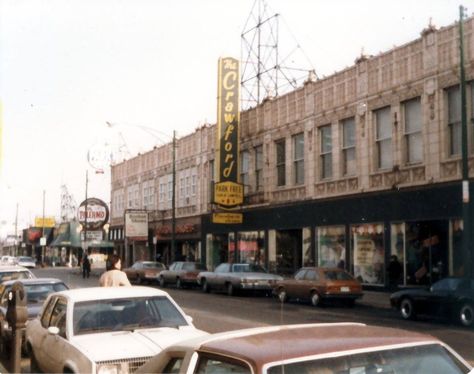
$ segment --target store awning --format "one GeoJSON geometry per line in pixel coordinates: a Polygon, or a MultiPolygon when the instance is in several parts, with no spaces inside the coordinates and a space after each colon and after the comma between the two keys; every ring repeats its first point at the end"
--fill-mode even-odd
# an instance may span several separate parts
{"type": "Polygon", "coordinates": [[[57,236],[49,246],[56,247],[81,247],[81,242],[79,230],[79,223],[76,221],[72,221],[70,222],[62,223],[59,227],[57,236]]]}

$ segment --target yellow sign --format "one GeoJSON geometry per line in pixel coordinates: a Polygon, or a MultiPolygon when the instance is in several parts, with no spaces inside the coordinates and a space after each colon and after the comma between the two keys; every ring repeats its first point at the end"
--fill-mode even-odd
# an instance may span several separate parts
{"type": "Polygon", "coordinates": [[[35,227],[40,227],[51,228],[55,227],[55,218],[53,217],[45,217],[43,222],[43,218],[41,217],[36,217],[35,220],[35,227]]]}
{"type": "Polygon", "coordinates": [[[219,205],[229,207],[243,204],[243,185],[238,183],[227,181],[229,182],[219,182],[214,185],[214,202],[219,205]]]}
{"type": "Polygon", "coordinates": [[[212,218],[212,223],[229,224],[241,224],[243,221],[243,214],[241,213],[213,213],[212,218]]]}

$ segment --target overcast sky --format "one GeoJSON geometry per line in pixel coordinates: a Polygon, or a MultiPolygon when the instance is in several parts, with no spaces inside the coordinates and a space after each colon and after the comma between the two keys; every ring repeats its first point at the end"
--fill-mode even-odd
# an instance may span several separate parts
{"type": "MultiPolygon", "coordinates": [[[[18,203],[18,229],[34,222],[34,217],[42,215],[43,191],[46,191],[45,215],[60,217],[60,188],[64,183],[78,204],[85,198],[85,174],[89,170],[89,195],[110,202],[110,173],[96,174],[87,161],[87,152],[107,144],[117,148],[125,143],[132,154],[150,149],[156,144],[170,139],[173,129],[182,137],[204,123],[216,123],[217,59],[223,56],[241,57],[241,34],[256,0],[0,0],[0,99],[3,106],[3,128],[2,163],[0,167],[0,237],[14,232],[15,212],[18,203]],[[115,124],[112,128],[106,127],[106,121],[115,124]]],[[[289,49],[300,45],[305,66],[312,65],[320,78],[352,65],[363,49],[365,53],[374,55],[417,38],[430,21],[438,27],[447,26],[459,19],[459,2],[450,0],[266,0],[271,13],[280,13],[280,35],[282,46],[289,49]]],[[[464,0],[469,16],[474,10],[474,0],[464,0]]],[[[282,50],[281,55],[291,52],[282,50]]]]}

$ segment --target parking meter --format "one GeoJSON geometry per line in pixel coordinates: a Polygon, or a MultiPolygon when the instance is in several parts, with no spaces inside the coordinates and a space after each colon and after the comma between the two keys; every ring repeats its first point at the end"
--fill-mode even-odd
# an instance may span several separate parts
{"type": "Polygon", "coordinates": [[[25,328],[28,317],[28,313],[26,305],[26,294],[22,282],[15,282],[12,286],[11,290],[8,293],[8,303],[6,315],[6,319],[12,330],[12,341],[10,361],[12,372],[20,372],[21,366],[21,350],[23,330],[25,328]]]}
{"type": "Polygon", "coordinates": [[[6,315],[7,320],[12,329],[20,329],[25,327],[26,322],[28,318],[28,313],[26,305],[26,293],[23,286],[22,282],[15,282],[12,286],[11,290],[8,293],[8,303],[6,315]]]}

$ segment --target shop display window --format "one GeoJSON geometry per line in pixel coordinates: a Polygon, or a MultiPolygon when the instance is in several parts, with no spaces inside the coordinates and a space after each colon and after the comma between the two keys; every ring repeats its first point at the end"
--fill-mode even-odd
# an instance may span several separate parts
{"type": "Polygon", "coordinates": [[[237,232],[237,245],[240,258],[240,262],[260,265],[265,267],[265,238],[264,231],[251,231],[247,232],[237,232]]]}
{"type": "Polygon", "coordinates": [[[325,226],[317,228],[317,238],[318,260],[318,266],[327,267],[338,267],[345,268],[346,245],[345,230],[345,226],[325,226]]]}
{"type": "Polygon", "coordinates": [[[352,247],[352,256],[354,268],[354,275],[360,282],[364,284],[383,285],[385,280],[385,271],[384,258],[385,254],[384,239],[384,227],[383,223],[373,223],[371,224],[351,225],[352,247]]]}

